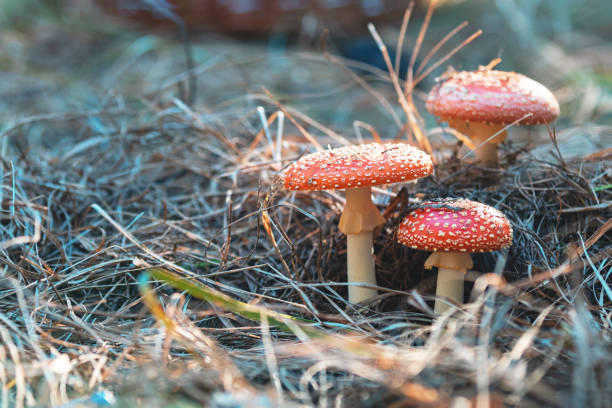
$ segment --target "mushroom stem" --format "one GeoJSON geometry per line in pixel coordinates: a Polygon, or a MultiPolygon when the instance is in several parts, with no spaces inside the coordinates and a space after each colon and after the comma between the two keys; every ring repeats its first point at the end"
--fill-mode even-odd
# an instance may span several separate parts
{"type": "Polygon", "coordinates": [[[499,167],[499,162],[497,147],[507,138],[507,132],[502,130],[506,127],[502,124],[490,124],[478,122],[471,122],[459,120],[449,120],[449,126],[466,135],[472,140],[475,145],[473,152],[476,158],[477,162],[492,167],[499,167]]]}
{"type": "Polygon", "coordinates": [[[485,143],[479,146],[477,144],[474,154],[477,162],[478,162],[489,167],[499,167],[499,159],[497,149],[497,145],[492,143],[485,143]]]}
{"type": "MultiPolygon", "coordinates": [[[[437,298],[444,297],[452,300],[459,304],[463,304],[463,296],[464,276],[468,269],[473,268],[473,262],[469,253],[459,252],[434,252],[426,259],[424,267],[429,270],[433,267],[438,267],[438,273],[436,295],[437,298]]],[[[441,313],[448,309],[449,305],[440,299],[436,299],[434,307],[435,313],[441,313]]]]}
{"type": "MultiPolygon", "coordinates": [[[[376,285],[376,281],[373,248],[373,235],[371,230],[357,234],[347,234],[347,281],[352,284],[359,283],[363,284],[376,285]]],[[[375,289],[353,285],[348,286],[349,301],[352,303],[358,303],[378,294],[375,289]]]]}
{"type": "MultiPolygon", "coordinates": [[[[371,187],[346,189],[346,204],[339,222],[339,229],[347,235],[347,283],[363,283],[376,285],[375,269],[373,251],[373,231],[375,227],[384,223],[384,218],[371,199],[371,187]]],[[[349,286],[349,302],[358,303],[378,294],[375,289],[365,288],[354,286],[349,286]]]]}
{"type": "Polygon", "coordinates": [[[436,314],[440,314],[447,310],[450,306],[439,298],[445,298],[450,299],[460,304],[463,302],[464,276],[467,270],[459,270],[444,268],[438,268],[437,286],[436,293],[436,299],[434,307],[434,311],[436,314]]]}
{"type": "Polygon", "coordinates": [[[372,201],[371,196],[372,191],[370,186],[366,187],[346,189],[346,203],[339,222],[339,229],[346,234],[357,234],[366,231],[373,231],[376,226],[383,224],[385,220],[378,209],[372,201]]]}

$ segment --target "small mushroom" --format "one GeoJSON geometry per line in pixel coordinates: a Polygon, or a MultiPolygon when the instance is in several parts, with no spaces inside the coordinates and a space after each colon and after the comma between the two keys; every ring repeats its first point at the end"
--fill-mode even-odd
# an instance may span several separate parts
{"type": "MultiPolygon", "coordinates": [[[[373,231],[375,227],[384,223],[384,218],[371,199],[371,186],[410,181],[427,176],[433,172],[432,158],[420,150],[407,144],[382,144],[375,143],[334,149],[307,155],[288,166],[283,175],[284,187],[290,190],[346,190],[346,203],[339,222],[339,229],[347,235],[347,279],[349,283],[364,283],[368,285],[376,285],[373,251],[373,231]]],[[[353,285],[349,285],[349,300],[353,303],[361,302],[377,294],[376,289],[353,285]]]]}
{"type": "Polygon", "coordinates": [[[497,145],[503,142],[507,135],[504,129],[507,125],[516,122],[523,125],[532,125],[549,123],[555,120],[559,114],[559,104],[554,95],[543,85],[523,75],[513,72],[498,71],[483,67],[476,72],[466,71],[447,73],[442,77],[443,81],[432,89],[428,95],[426,106],[428,111],[447,123],[453,128],[471,138],[476,145],[475,154],[477,160],[486,165],[498,167],[497,145]]]}
{"type": "Polygon", "coordinates": [[[433,251],[424,264],[426,269],[438,267],[438,274],[435,307],[435,313],[443,313],[449,305],[439,298],[447,298],[461,304],[463,300],[463,291],[464,275],[473,265],[470,253],[494,251],[511,246],[512,240],[512,229],[510,223],[501,212],[487,205],[464,199],[448,199],[444,200],[427,202],[406,216],[398,228],[397,235],[398,242],[413,249],[433,251]]]}

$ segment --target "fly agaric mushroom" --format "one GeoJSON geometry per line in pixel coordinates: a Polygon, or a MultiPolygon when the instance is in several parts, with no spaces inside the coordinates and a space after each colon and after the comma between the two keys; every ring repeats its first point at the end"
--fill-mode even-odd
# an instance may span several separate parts
{"type": "Polygon", "coordinates": [[[464,199],[447,199],[445,200],[427,202],[406,216],[398,228],[397,239],[403,245],[419,250],[434,251],[425,262],[425,269],[438,268],[437,288],[434,312],[441,313],[447,309],[448,305],[438,298],[442,297],[447,298],[461,304],[463,300],[463,290],[464,274],[473,267],[471,253],[493,251],[509,247],[512,242],[512,229],[510,223],[501,212],[487,205],[464,199]]]}
{"type": "MultiPolygon", "coordinates": [[[[373,251],[373,231],[375,227],[384,223],[384,218],[371,199],[372,186],[415,180],[430,175],[433,170],[431,156],[408,144],[381,144],[375,143],[327,150],[307,155],[290,165],[283,174],[284,188],[291,190],[308,190],[313,191],[346,189],[346,203],[339,222],[339,229],[347,235],[347,279],[349,283],[363,283],[367,285],[376,285],[373,251]]],[[[350,302],[357,303],[376,295],[376,289],[351,285],[348,289],[350,302]]]]}
{"type": "Polygon", "coordinates": [[[476,145],[475,153],[476,159],[486,165],[498,166],[497,145],[503,142],[507,135],[504,129],[507,125],[516,122],[523,125],[545,124],[554,121],[559,114],[559,104],[554,95],[543,85],[523,75],[513,72],[496,71],[482,66],[478,71],[451,72],[442,76],[443,82],[435,86],[428,95],[426,106],[430,113],[447,122],[449,126],[470,137],[476,145]]]}

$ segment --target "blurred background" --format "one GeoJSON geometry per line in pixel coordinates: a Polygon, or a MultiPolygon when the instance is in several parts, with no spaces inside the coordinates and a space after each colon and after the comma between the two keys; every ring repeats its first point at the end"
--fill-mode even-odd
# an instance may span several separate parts
{"type": "MultiPolygon", "coordinates": [[[[2,0],[0,11],[0,126],[22,116],[145,103],[175,96],[212,111],[227,114],[248,111],[258,104],[264,86],[282,102],[350,137],[355,119],[373,125],[382,137],[395,137],[398,130],[391,113],[353,78],[355,72],[383,95],[398,109],[380,53],[365,24],[372,21],[389,48],[393,61],[402,17],[410,1],[370,0],[96,0],[2,0]]],[[[421,98],[447,66],[470,70],[501,56],[502,60],[497,69],[519,71],[549,86],[561,102],[563,126],[611,125],[612,51],[612,8],[607,0],[448,0],[439,2],[415,65],[448,33],[464,21],[470,22],[443,46],[428,65],[445,55],[479,28],[484,33],[436,69],[418,86],[416,95],[421,98]]],[[[403,73],[427,9],[427,0],[416,1],[401,55],[403,73]]]]}

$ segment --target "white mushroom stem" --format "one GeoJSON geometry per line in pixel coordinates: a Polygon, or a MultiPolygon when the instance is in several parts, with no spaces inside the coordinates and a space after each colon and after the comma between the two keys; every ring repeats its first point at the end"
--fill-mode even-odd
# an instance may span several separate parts
{"type": "Polygon", "coordinates": [[[346,190],[346,204],[339,222],[339,229],[347,235],[347,282],[355,285],[349,285],[349,302],[358,303],[378,294],[375,289],[362,287],[357,284],[376,285],[375,268],[373,250],[373,231],[375,227],[384,223],[384,218],[371,199],[371,186],[346,190]]]}
{"type": "Polygon", "coordinates": [[[476,158],[476,161],[488,166],[495,167],[499,167],[499,162],[497,146],[503,142],[507,136],[507,132],[503,131],[505,124],[490,124],[478,122],[471,122],[460,120],[448,120],[449,126],[466,135],[473,141],[475,148],[473,151],[476,158]],[[496,135],[495,138],[491,136],[496,135]]]}
{"type": "Polygon", "coordinates": [[[434,307],[435,313],[440,314],[447,310],[451,306],[441,298],[448,299],[460,304],[463,303],[464,274],[473,267],[473,262],[469,253],[455,252],[434,252],[426,259],[424,267],[429,270],[433,267],[438,267],[438,273],[436,295],[436,299],[434,307]]]}
{"type": "Polygon", "coordinates": [[[467,270],[458,270],[443,268],[438,268],[438,272],[436,294],[436,299],[434,307],[434,311],[436,314],[440,314],[447,310],[450,306],[441,299],[450,299],[460,304],[463,302],[464,276],[467,270]]]}
{"type": "MultiPolygon", "coordinates": [[[[347,280],[349,283],[363,285],[376,285],[375,267],[373,251],[373,235],[371,231],[368,231],[357,234],[347,234],[347,280]]],[[[348,286],[349,301],[353,303],[358,303],[372,297],[377,295],[376,289],[353,285],[348,286]]]]}

